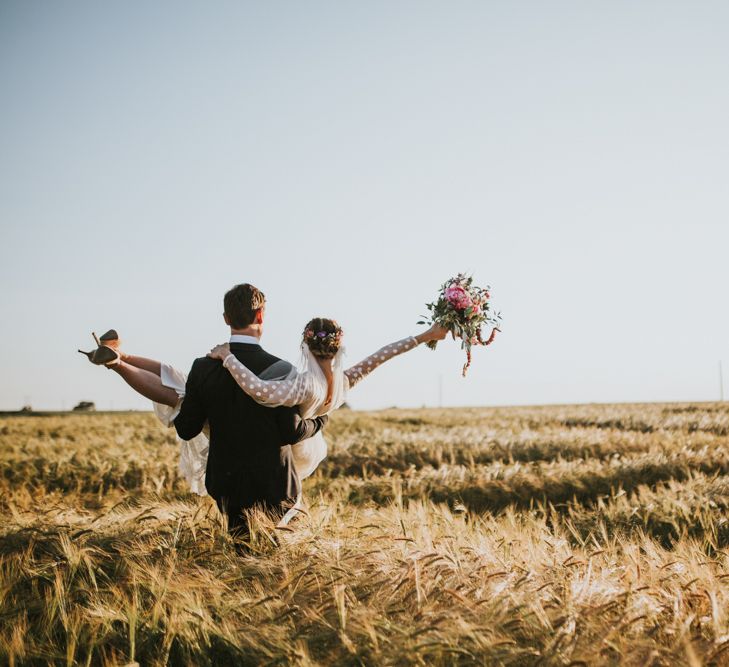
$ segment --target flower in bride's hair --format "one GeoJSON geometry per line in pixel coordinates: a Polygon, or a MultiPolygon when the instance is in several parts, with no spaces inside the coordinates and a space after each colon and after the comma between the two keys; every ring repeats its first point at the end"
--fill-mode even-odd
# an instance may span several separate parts
{"type": "Polygon", "coordinates": [[[334,357],[340,348],[340,344],[343,331],[336,321],[329,318],[324,318],[318,317],[311,320],[306,326],[304,330],[304,341],[313,355],[325,359],[330,359],[334,357]]]}

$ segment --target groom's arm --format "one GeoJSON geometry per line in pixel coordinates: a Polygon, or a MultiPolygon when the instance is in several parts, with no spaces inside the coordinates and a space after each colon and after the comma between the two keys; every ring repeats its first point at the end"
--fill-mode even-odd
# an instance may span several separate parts
{"type": "Polygon", "coordinates": [[[199,374],[198,359],[193,364],[186,383],[185,396],[179,413],[174,421],[175,428],[179,437],[183,440],[190,440],[199,434],[202,430],[207,419],[199,388],[199,374]]]}
{"type": "Polygon", "coordinates": [[[311,419],[302,419],[299,412],[298,407],[275,407],[277,425],[283,444],[290,445],[312,437],[324,427],[328,421],[328,415],[324,415],[311,419]]]}

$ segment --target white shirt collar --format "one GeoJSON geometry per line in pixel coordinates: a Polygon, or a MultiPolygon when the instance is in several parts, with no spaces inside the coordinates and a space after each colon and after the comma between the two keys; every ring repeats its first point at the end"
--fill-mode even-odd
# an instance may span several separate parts
{"type": "Polygon", "coordinates": [[[230,336],[230,343],[242,343],[249,344],[260,345],[260,342],[258,338],[248,335],[234,334],[230,336]]]}

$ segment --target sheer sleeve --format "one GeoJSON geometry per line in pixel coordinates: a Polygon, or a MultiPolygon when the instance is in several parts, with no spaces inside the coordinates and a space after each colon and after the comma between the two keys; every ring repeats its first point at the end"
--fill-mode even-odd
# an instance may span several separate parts
{"type": "Polygon", "coordinates": [[[263,380],[253,373],[232,354],[229,354],[223,362],[223,366],[229,371],[240,388],[258,403],[269,407],[288,406],[296,406],[313,397],[315,392],[313,380],[310,373],[296,374],[291,377],[279,380],[263,380]]]}
{"type": "Polygon", "coordinates": [[[418,343],[414,337],[409,337],[383,347],[354,366],[344,371],[345,376],[347,377],[350,389],[376,368],[385,362],[394,357],[417,347],[418,343]]]}

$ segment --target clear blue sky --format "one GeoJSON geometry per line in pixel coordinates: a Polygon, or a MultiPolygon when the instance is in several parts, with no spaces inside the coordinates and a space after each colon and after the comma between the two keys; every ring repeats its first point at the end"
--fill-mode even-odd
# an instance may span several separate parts
{"type": "Polygon", "coordinates": [[[250,281],[265,291],[269,301],[265,348],[295,360],[301,327],[313,315],[335,316],[344,325],[351,362],[392,340],[419,331],[415,323],[445,278],[469,270],[480,283],[488,283],[504,318],[504,333],[491,348],[477,350],[469,378],[461,380],[462,353],[452,341],[435,353],[420,348],[380,369],[350,395],[354,407],[437,405],[440,376],[446,405],[716,399],[719,360],[729,363],[728,250],[729,236],[729,5],[725,2],[289,2],[5,2],[0,3],[0,277],[0,409],[69,407],[79,400],[95,400],[99,408],[148,408],[112,373],[90,365],[74,350],[91,345],[90,330],[119,329],[130,351],[168,360],[184,368],[227,335],[221,316],[223,292],[236,282],[250,281]]]}

